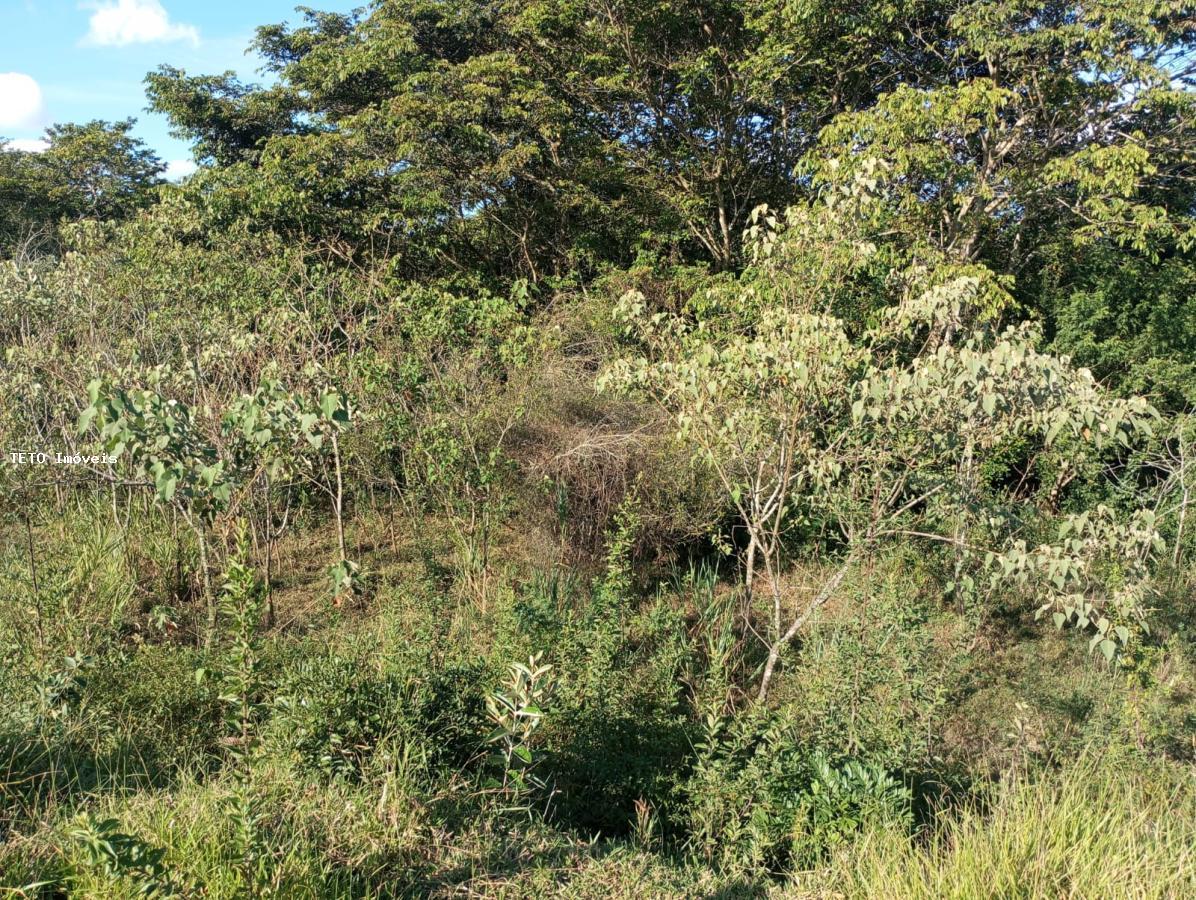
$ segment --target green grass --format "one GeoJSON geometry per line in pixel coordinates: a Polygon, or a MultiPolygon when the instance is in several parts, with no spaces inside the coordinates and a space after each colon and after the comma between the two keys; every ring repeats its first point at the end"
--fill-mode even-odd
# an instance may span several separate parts
{"type": "MultiPolygon", "coordinates": [[[[834,883],[836,892],[850,897],[913,900],[1012,898],[1128,898],[1137,900],[1196,897],[1196,786],[1191,769],[1147,762],[1127,755],[1110,757],[1089,753],[1059,774],[1037,779],[1020,776],[996,789],[990,808],[972,804],[950,814],[920,842],[884,830],[865,834],[826,870],[802,877],[799,884],[834,883]]],[[[795,888],[784,893],[801,896],[802,890],[795,888]]]]}
{"type": "MultiPolygon", "coordinates": [[[[998,644],[972,646],[975,624],[942,605],[909,560],[896,556],[858,574],[787,660],[768,710],[734,699],[735,680],[751,676],[719,662],[737,638],[734,617],[715,620],[724,584],[667,583],[651,595],[615,596],[576,577],[562,586],[545,577],[498,580],[486,612],[441,589],[414,564],[387,577],[369,603],[339,611],[322,600],[300,626],[263,634],[259,738],[247,779],[226,758],[216,689],[195,670],[221,668],[221,645],[209,656],[188,637],[149,630],[145,604],[132,603],[120,579],[127,562],[77,554],[78,544],[49,542],[42,591],[59,586],[53,602],[85,612],[87,625],[56,624],[38,643],[19,604],[0,609],[0,625],[14,648],[0,663],[0,684],[11,701],[0,713],[0,896],[126,898],[137,888],[134,879],[90,862],[74,831],[83,815],[110,820],[139,847],[162,851],[164,871],[183,897],[251,897],[230,803],[242,790],[258,816],[256,893],[272,897],[734,898],[1181,898],[1196,895],[1196,777],[1191,766],[1192,652],[1178,639],[1162,641],[1134,676],[1110,671],[1071,636],[1033,627],[1009,630],[998,644]],[[557,681],[533,752],[558,794],[531,814],[506,812],[485,792],[485,699],[510,661],[544,651],[557,681]],[[853,758],[904,781],[914,799],[915,825],[895,828],[846,797],[833,813],[837,841],[823,842],[809,819],[811,753],[836,767],[853,758]],[[87,633],[96,647],[78,671],[64,670],[63,656],[87,633]],[[702,750],[711,709],[725,717],[718,748],[702,750]]],[[[9,554],[4,585],[13,597],[29,588],[20,554],[9,554]]],[[[145,557],[170,559],[171,547],[145,557]]]]}

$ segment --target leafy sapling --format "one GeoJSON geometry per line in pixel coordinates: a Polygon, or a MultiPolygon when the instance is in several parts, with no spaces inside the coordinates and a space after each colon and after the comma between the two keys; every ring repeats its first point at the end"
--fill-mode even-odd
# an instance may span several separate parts
{"type": "Polygon", "coordinates": [[[494,749],[488,762],[494,774],[485,781],[485,788],[500,798],[505,812],[519,811],[530,814],[537,799],[547,803],[552,795],[547,784],[533,772],[537,761],[531,748],[532,737],[542,724],[543,714],[542,705],[552,690],[551,666],[539,664],[540,656],[535,654],[525,664],[517,662],[510,665],[503,689],[488,696],[486,702],[487,712],[495,727],[487,741],[494,749]]]}
{"type": "MultiPolygon", "coordinates": [[[[268,879],[269,858],[261,833],[261,814],[253,795],[252,764],[259,737],[258,729],[263,715],[260,650],[258,633],[264,605],[261,586],[247,560],[249,555],[247,528],[243,520],[239,526],[236,549],[227,565],[220,601],[220,611],[227,628],[227,644],[222,650],[218,668],[213,674],[223,712],[224,736],[221,742],[226,754],[234,787],[224,803],[224,810],[235,834],[235,847],[245,885],[253,896],[261,896],[268,879]]],[[[201,681],[209,676],[208,670],[200,669],[196,678],[201,681]]]]}

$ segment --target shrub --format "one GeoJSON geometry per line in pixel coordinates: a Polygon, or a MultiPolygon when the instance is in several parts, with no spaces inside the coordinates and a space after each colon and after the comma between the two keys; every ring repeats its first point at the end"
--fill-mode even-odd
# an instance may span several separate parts
{"type": "Polygon", "coordinates": [[[279,684],[273,723],[273,740],[297,755],[302,766],[331,776],[359,778],[366,762],[386,738],[403,727],[405,685],[399,678],[374,676],[358,661],[337,656],[298,660],[285,671],[279,684]]]}
{"type": "Polygon", "coordinates": [[[304,767],[333,776],[360,778],[374,754],[392,737],[418,741],[426,747],[428,759],[433,765],[459,767],[479,761],[490,726],[485,707],[486,669],[480,665],[451,665],[435,669],[419,677],[394,674],[378,674],[357,660],[335,656],[295,661],[283,675],[275,705],[274,740],[297,754],[304,767]]]}
{"type": "Polygon", "coordinates": [[[890,826],[908,830],[912,824],[912,794],[908,788],[875,763],[851,760],[834,767],[825,756],[816,755],[810,760],[811,780],[802,801],[793,836],[793,859],[796,864],[814,864],[823,856],[852,840],[858,831],[867,827],[890,826]]]}
{"type": "Polygon", "coordinates": [[[478,760],[485,740],[493,726],[487,715],[486,690],[492,676],[486,664],[476,663],[453,663],[432,670],[417,681],[412,699],[411,720],[427,740],[433,764],[451,767],[461,767],[478,760]]]}
{"type": "Polygon", "coordinates": [[[918,584],[902,572],[895,559],[869,576],[844,587],[847,603],[833,609],[813,627],[799,655],[777,683],[775,701],[788,712],[810,750],[820,750],[832,757],[869,758],[895,769],[917,770],[926,764],[934,748],[929,744],[944,713],[950,682],[951,648],[938,645],[935,628],[946,623],[918,584]]]}
{"type": "Polygon", "coordinates": [[[553,664],[557,679],[552,717],[543,725],[542,738],[549,757],[544,768],[557,793],[553,803],[559,820],[573,827],[608,834],[626,834],[634,818],[637,800],[662,809],[683,777],[691,755],[691,727],[682,704],[681,685],[690,652],[681,617],[661,601],[633,615],[626,600],[600,588],[585,609],[575,612],[559,633],[546,660],[553,664]]]}
{"type": "Polygon", "coordinates": [[[699,860],[725,873],[760,874],[816,864],[828,853],[850,840],[861,828],[898,825],[908,830],[912,822],[912,792],[876,762],[850,759],[837,763],[821,752],[809,752],[790,719],[759,709],[729,720],[711,716],[706,723],[706,736],[696,746],[697,757],[692,775],[681,793],[688,818],[688,848],[699,860]]]}
{"type": "Polygon", "coordinates": [[[728,719],[712,715],[706,719],[704,737],[696,743],[696,757],[692,774],[679,791],[680,803],[685,816],[688,850],[698,861],[728,873],[756,873],[779,870],[786,862],[807,776],[807,757],[788,722],[759,709],[756,713],[728,719]]]}

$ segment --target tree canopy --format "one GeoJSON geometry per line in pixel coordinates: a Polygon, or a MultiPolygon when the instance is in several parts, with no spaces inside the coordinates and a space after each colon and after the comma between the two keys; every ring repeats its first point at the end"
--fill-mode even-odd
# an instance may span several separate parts
{"type": "Polygon", "coordinates": [[[10,252],[20,245],[50,241],[60,220],[76,221],[82,219],[121,220],[150,203],[166,166],[143,142],[130,134],[135,123],[133,119],[112,123],[96,120],[83,124],[58,124],[45,131],[45,149],[38,151],[17,150],[0,143],[0,249],[10,252]]]}

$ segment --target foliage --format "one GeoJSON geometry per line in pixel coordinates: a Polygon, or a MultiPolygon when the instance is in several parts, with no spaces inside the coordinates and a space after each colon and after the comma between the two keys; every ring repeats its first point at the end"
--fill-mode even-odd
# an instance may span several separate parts
{"type": "Polygon", "coordinates": [[[45,131],[45,148],[37,152],[15,150],[0,141],[0,195],[5,199],[0,217],[0,255],[13,258],[57,243],[56,230],[60,220],[74,221],[85,218],[125,219],[153,201],[166,165],[142,141],[131,135],[135,119],[112,123],[96,120],[83,124],[55,124],[45,131]]]}
{"type": "MultiPolygon", "coordinates": [[[[195,431],[189,408],[173,399],[168,399],[152,387],[129,392],[109,386],[97,378],[88,385],[89,404],[80,416],[79,429],[82,433],[95,426],[107,452],[119,457],[126,452],[136,476],[151,482],[157,499],[165,503],[177,502],[183,512],[199,523],[207,523],[230,501],[233,485],[215,447],[195,431]]],[[[161,371],[150,374],[151,386],[161,378],[161,371]]]]}
{"type": "Polygon", "coordinates": [[[502,691],[494,691],[486,700],[487,712],[495,727],[486,742],[496,747],[491,763],[497,774],[485,785],[495,791],[503,803],[516,805],[506,807],[507,811],[517,810],[530,811],[537,794],[548,794],[548,786],[531,771],[536,763],[531,747],[531,741],[545,714],[541,707],[551,692],[550,666],[541,666],[534,655],[527,664],[512,663],[502,691]]]}
{"type": "Polygon", "coordinates": [[[710,865],[739,872],[773,870],[785,864],[799,811],[802,787],[806,780],[806,758],[783,720],[769,721],[753,715],[732,720],[711,714],[706,720],[702,739],[696,743],[693,773],[684,788],[689,850],[710,865]]]}
{"type": "Polygon", "coordinates": [[[772,698],[810,751],[836,758],[845,755],[899,771],[933,772],[940,768],[935,756],[939,748],[934,736],[943,733],[953,705],[949,692],[958,685],[952,673],[959,649],[952,644],[951,629],[965,627],[943,612],[935,582],[921,583],[911,576],[912,554],[881,557],[867,577],[845,580],[837,606],[829,607],[809,626],[799,651],[785,660],[791,675],[776,686],[772,698]]]}
{"type": "Polygon", "coordinates": [[[386,739],[403,727],[404,686],[398,679],[369,677],[353,659],[317,657],[289,666],[280,679],[270,740],[279,742],[295,754],[304,767],[330,776],[360,778],[373,754],[381,748],[386,739]]]}
{"type": "Polygon", "coordinates": [[[912,824],[911,794],[907,788],[877,765],[850,760],[835,768],[824,757],[815,757],[812,762],[812,778],[803,804],[808,811],[808,822],[799,822],[795,841],[797,857],[808,860],[821,852],[833,852],[852,839],[861,828],[894,827],[909,829],[912,824]]]}
{"type": "Polygon", "coordinates": [[[307,11],[255,34],[265,86],[163,66],[146,79],[149,102],[193,148],[200,170],[175,186],[125,122],[53,126],[41,155],[0,146],[0,445],[45,453],[0,459],[0,749],[0,887],[18,894],[265,896],[1185,896],[1193,893],[1190,764],[1196,752],[1196,655],[1192,623],[1193,171],[1196,22],[1181,0],[794,2],[382,0],[353,13],[307,11]]]}
{"type": "Polygon", "coordinates": [[[114,819],[99,820],[88,814],[79,819],[70,831],[70,837],[81,847],[87,867],[103,872],[104,877],[128,882],[135,896],[154,897],[176,896],[178,892],[170,880],[163,862],[164,849],[151,846],[135,836],[119,831],[120,823],[114,819]]]}
{"type": "MultiPolygon", "coordinates": [[[[693,728],[684,711],[682,680],[691,664],[692,652],[685,635],[684,622],[664,597],[636,613],[631,611],[628,595],[610,594],[608,584],[590,593],[585,602],[556,613],[528,636],[542,646],[547,642],[555,672],[553,714],[542,725],[546,778],[556,790],[552,809],[560,820],[585,830],[624,834],[632,825],[638,803],[649,803],[664,816],[673,790],[682,778],[690,756],[693,728]]],[[[627,560],[617,560],[614,570],[617,584],[627,560]]],[[[617,533],[611,551],[619,545],[617,533]]]]}
{"type": "Polygon", "coordinates": [[[219,700],[225,708],[223,743],[236,774],[235,790],[227,803],[227,813],[234,829],[234,844],[246,883],[254,894],[259,893],[266,879],[268,860],[263,853],[260,836],[262,813],[255,803],[252,794],[251,761],[259,739],[259,723],[264,707],[258,696],[261,690],[260,666],[257,632],[262,613],[261,593],[252,569],[245,562],[248,553],[246,528],[242,522],[238,536],[236,554],[229,562],[219,604],[230,630],[231,643],[223,652],[224,658],[220,673],[219,700]]]}
{"type": "MultiPolygon", "coordinates": [[[[1048,448],[1063,434],[1099,448],[1115,439],[1127,446],[1135,432],[1148,432],[1153,410],[1140,398],[1124,400],[1104,394],[1088,372],[1035,350],[1036,335],[1026,327],[960,329],[976,320],[982,280],[974,275],[945,280],[910,272],[924,293],[909,292],[856,342],[843,321],[808,308],[823,290],[782,291],[757,313],[752,271],[744,275],[742,313],[692,323],[685,318],[646,311],[642,296],[628,295],[618,312],[648,352],[617,361],[604,377],[615,387],[644,394],[673,418],[677,439],[692,446],[696,460],[714,471],[746,534],[744,582],[750,604],[759,566],[767,580],[772,608],[764,638],[768,653],[758,696],[765,698],[780,652],[836,590],[853,561],[893,536],[953,544],[961,556],[974,550],[964,534],[980,525],[1002,549],[989,550],[984,561],[1001,576],[1034,572],[1063,590],[1067,579],[1050,559],[1068,551],[1091,554],[1114,546],[1127,556],[1141,555],[1139,531],[1133,527],[1031,554],[1002,519],[1000,498],[985,497],[977,484],[976,456],[1016,437],[1032,436],[1048,448]],[[780,581],[787,535],[799,522],[827,529],[844,545],[843,561],[805,608],[785,619],[780,581]],[[913,356],[907,348],[912,334],[928,335],[913,356]]],[[[801,258],[813,243],[831,240],[799,210],[759,236],[768,274],[801,258]]],[[[856,208],[867,210],[872,180],[864,177],[847,195],[856,208]]],[[[848,258],[842,279],[872,252],[859,237],[858,251],[848,258]]],[[[851,228],[865,228],[868,220],[857,215],[851,228]]],[[[843,202],[832,193],[831,208],[843,202]]]]}

